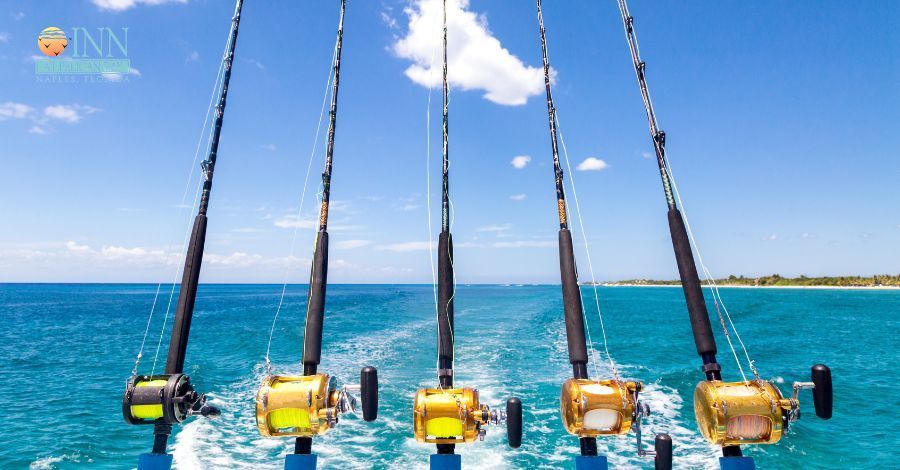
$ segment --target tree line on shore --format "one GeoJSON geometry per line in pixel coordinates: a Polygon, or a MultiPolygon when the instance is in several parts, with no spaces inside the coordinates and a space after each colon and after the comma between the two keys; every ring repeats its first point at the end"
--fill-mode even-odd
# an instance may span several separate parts
{"type": "MultiPolygon", "coordinates": [[[[778,274],[773,274],[768,276],[750,277],[730,275],[729,277],[715,280],[715,283],[721,286],[781,286],[788,287],[792,286],[799,287],[803,286],[814,287],[900,287],[900,275],[880,274],[869,276],[833,276],[811,277],[804,275],[794,278],[784,277],[778,274]]],[[[607,283],[611,285],[681,285],[680,280],[659,280],[633,279],[607,283]]]]}

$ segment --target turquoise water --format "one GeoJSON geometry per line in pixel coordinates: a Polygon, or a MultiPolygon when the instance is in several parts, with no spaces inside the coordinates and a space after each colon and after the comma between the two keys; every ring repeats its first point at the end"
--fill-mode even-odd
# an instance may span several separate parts
{"type": "MultiPolygon", "coordinates": [[[[0,285],[0,406],[0,468],[133,468],[137,454],[150,451],[151,428],[127,426],[121,418],[120,397],[138,349],[156,285],[0,285]]],[[[801,398],[805,416],[778,445],[748,449],[760,468],[852,468],[893,466],[891,428],[897,417],[896,365],[900,291],[722,289],[723,294],[762,376],[779,381],[786,392],[793,380],[808,380],[811,363],[829,363],[834,373],[835,409],[831,422],[815,418],[809,393],[801,398]]],[[[460,447],[464,466],[471,468],[571,468],[578,441],[564,432],[558,416],[558,387],[569,376],[559,286],[459,286],[457,297],[457,384],[480,388],[484,402],[499,405],[511,394],[523,398],[526,430],[521,450],[507,449],[503,430],[490,429],[485,442],[460,447]]],[[[321,370],[352,381],[362,365],[376,365],[381,378],[381,408],[375,424],[349,416],[335,431],[314,442],[322,468],[424,468],[432,447],[415,443],[411,436],[411,402],[415,389],[436,383],[432,286],[330,286],[321,370]]],[[[260,439],[255,428],[252,399],[263,372],[265,345],[281,286],[202,285],[186,363],[194,383],[223,409],[223,416],[215,421],[195,419],[179,427],[169,446],[179,468],[279,468],[291,441],[260,439]]],[[[645,381],[651,409],[648,435],[664,429],[674,437],[678,468],[715,467],[717,451],[702,441],[695,430],[690,396],[699,373],[681,291],[674,288],[614,288],[599,289],[611,352],[624,376],[645,381]]],[[[290,286],[273,345],[272,358],[277,372],[298,372],[306,286],[290,286]]],[[[616,467],[653,467],[650,462],[633,457],[633,436],[600,440],[616,467]]],[[[149,373],[162,316],[156,316],[141,371],[149,373]]],[[[728,379],[738,378],[723,338],[719,338],[720,356],[728,379]]],[[[586,301],[596,349],[600,335],[592,301],[586,301]]]]}

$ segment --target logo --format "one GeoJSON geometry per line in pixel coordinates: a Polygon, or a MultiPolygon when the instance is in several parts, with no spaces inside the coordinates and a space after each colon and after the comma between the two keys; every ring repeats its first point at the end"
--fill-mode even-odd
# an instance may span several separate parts
{"type": "Polygon", "coordinates": [[[48,27],[42,30],[38,38],[38,43],[40,51],[47,56],[54,57],[58,56],[64,51],[68,44],[68,39],[66,36],[64,31],[56,27],[48,27]]]}
{"type": "Polygon", "coordinates": [[[38,37],[38,47],[43,55],[50,57],[35,59],[35,72],[39,81],[50,82],[71,82],[78,81],[80,76],[83,81],[111,81],[118,82],[138,73],[132,68],[128,54],[128,28],[95,27],[97,28],[71,27],[72,36],[68,38],[65,31],[57,27],[47,27],[41,31],[38,37]]]}

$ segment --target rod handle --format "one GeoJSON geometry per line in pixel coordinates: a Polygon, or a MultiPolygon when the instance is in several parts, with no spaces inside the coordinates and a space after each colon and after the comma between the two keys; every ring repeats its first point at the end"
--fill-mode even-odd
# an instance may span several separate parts
{"type": "Polygon", "coordinates": [[[373,421],[377,418],[378,404],[378,384],[377,371],[375,367],[368,366],[362,368],[360,374],[360,394],[363,417],[364,421],[373,421]]]}
{"type": "Polygon", "coordinates": [[[512,397],[507,400],[506,407],[506,417],[508,445],[513,448],[518,448],[521,446],[523,430],[522,429],[522,404],[520,399],[516,397],[512,397]]]}
{"type": "Polygon", "coordinates": [[[673,454],[673,443],[672,438],[667,434],[661,433],[656,436],[654,444],[655,452],[655,456],[654,461],[656,470],[672,470],[673,454]]]}
{"type": "Polygon", "coordinates": [[[830,368],[823,364],[817,364],[811,367],[811,377],[814,384],[813,395],[816,415],[823,419],[828,419],[832,418],[833,398],[832,380],[830,368]]]}

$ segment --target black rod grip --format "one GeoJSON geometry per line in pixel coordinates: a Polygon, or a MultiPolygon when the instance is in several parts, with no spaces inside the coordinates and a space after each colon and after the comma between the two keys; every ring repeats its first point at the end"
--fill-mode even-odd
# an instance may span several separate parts
{"type": "Polygon", "coordinates": [[[363,418],[366,421],[373,421],[377,418],[378,404],[378,384],[377,371],[375,367],[368,366],[361,369],[360,378],[360,393],[363,418]]]}
{"type": "Polygon", "coordinates": [[[165,374],[175,374],[183,372],[186,350],[191,326],[204,250],[207,226],[207,217],[199,213],[195,218],[190,240],[187,251],[175,317],[168,352],[165,374]]]}
{"type": "Polygon", "coordinates": [[[320,231],[317,236],[313,262],[311,268],[307,306],[307,311],[303,351],[303,362],[306,370],[311,371],[320,363],[324,317],[325,299],[327,283],[328,255],[328,232],[320,231]]]}
{"type": "Polygon", "coordinates": [[[668,219],[673,246],[689,314],[692,329],[698,354],[716,355],[717,350],[697,270],[683,218],[679,210],[673,208],[668,211],[668,219]]]}
{"type": "MultiPolygon", "coordinates": [[[[438,259],[438,350],[439,368],[447,370],[452,369],[453,363],[454,308],[454,283],[453,250],[452,235],[445,231],[439,234],[438,259]]],[[[442,383],[443,386],[452,385],[452,376],[449,376],[450,383],[442,383]]]]}
{"type": "Polygon", "coordinates": [[[522,425],[522,404],[520,399],[516,397],[512,397],[507,400],[506,406],[507,426],[507,435],[509,447],[518,448],[521,446],[523,430],[522,425]]]}
{"type": "Polygon", "coordinates": [[[811,367],[811,374],[812,380],[815,385],[813,392],[814,403],[816,415],[823,419],[828,419],[832,418],[833,398],[832,380],[830,368],[823,364],[817,364],[811,367]]]}
{"type": "Polygon", "coordinates": [[[673,442],[670,436],[664,433],[661,433],[656,436],[654,444],[655,452],[655,456],[654,461],[656,470],[671,470],[673,463],[673,442]]]}
{"type": "Polygon", "coordinates": [[[560,268],[564,308],[565,323],[569,355],[569,359],[577,378],[587,378],[586,368],[582,366],[588,362],[587,350],[585,338],[584,321],[581,297],[577,279],[572,237],[568,229],[560,229],[559,234],[559,246],[560,268]],[[577,377],[584,373],[584,377],[577,377]]]}

